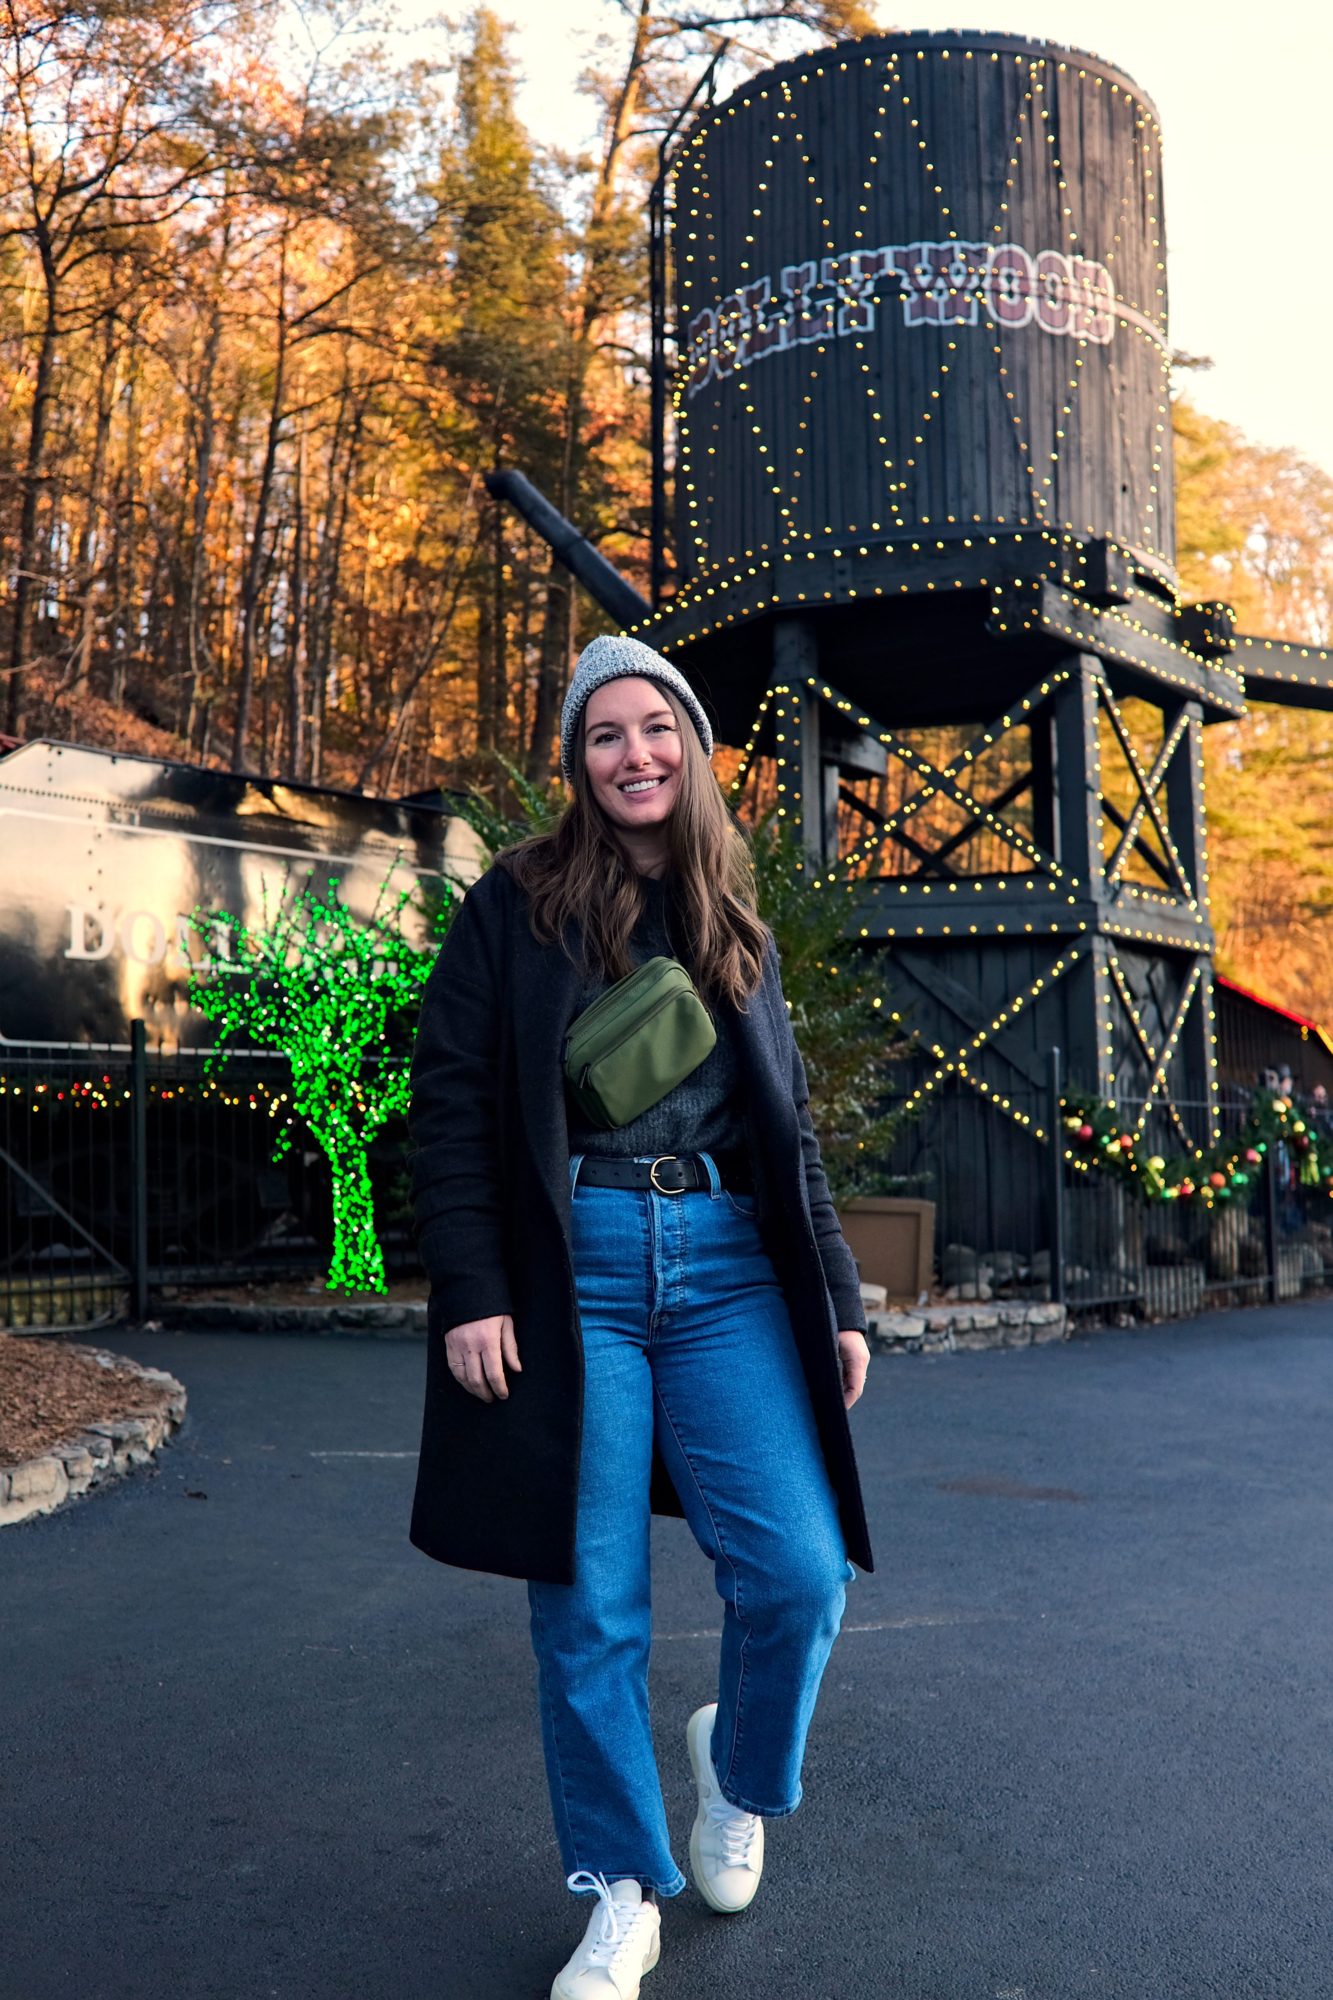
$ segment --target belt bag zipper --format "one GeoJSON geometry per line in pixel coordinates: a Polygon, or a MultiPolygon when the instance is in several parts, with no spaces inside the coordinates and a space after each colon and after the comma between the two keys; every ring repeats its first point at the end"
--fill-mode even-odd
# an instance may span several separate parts
{"type": "MultiPolygon", "coordinates": [[[[661,996],[647,1013],[640,1017],[633,1027],[614,1042],[601,1049],[595,1060],[598,1064],[610,1057],[634,1035],[640,1032],[655,1016],[679,997],[678,990],[672,990],[661,996]]],[[[584,1064],[579,1073],[579,1087],[586,1087],[594,1065],[592,1061],[584,1064]]]]}
{"type": "MultiPolygon", "coordinates": [[[[565,1060],[569,1061],[580,1043],[611,1025],[625,1008],[633,1009],[636,1004],[636,996],[616,996],[612,1005],[599,1014],[603,1002],[597,1001],[581,1015],[567,1037],[565,1047],[565,1060]]],[[[668,1000],[683,990],[678,977],[678,966],[663,966],[658,978],[670,986],[663,1000],[668,1000]]],[[[643,1019],[649,1018],[659,1010],[660,1002],[643,1019]]],[[[626,1039],[622,1035],[610,1048],[618,1047],[626,1039]]],[[[612,1052],[609,1047],[601,1053],[612,1052]]]]}

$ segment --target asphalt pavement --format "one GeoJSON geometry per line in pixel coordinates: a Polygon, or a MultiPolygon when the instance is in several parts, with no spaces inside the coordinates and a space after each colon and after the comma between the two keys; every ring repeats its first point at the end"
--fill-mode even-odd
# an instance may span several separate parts
{"type": "MultiPolygon", "coordinates": [[[[764,1882],[749,1912],[715,1917],[692,1889],[664,1904],[662,1960],[642,1989],[656,2000],[1330,2000],[1333,1977],[1333,1302],[1319,1301],[1079,1338],[1065,1345],[933,1357],[877,1357],[853,1420],[879,1568],[855,1579],[810,1736],[801,1810],[769,1827],[764,1882]]],[[[0,2000],[542,2000],[592,1907],[565,1890],[545,1793],[523,1584],[433,1565],[406,1541],[425,1360],[420,1343],[117,1331],[108,1344],[179,1375],[190,1391],[187,1425],[156,1466],[51,1516],[0,1533],[0,2000]]],[[[685,1864],[693,1795],[682,1735],[692,1707],[712,1697],[720,1603],[684,1523],[655,1523],[653,1717],[678,1860],[685,1864]]]]}

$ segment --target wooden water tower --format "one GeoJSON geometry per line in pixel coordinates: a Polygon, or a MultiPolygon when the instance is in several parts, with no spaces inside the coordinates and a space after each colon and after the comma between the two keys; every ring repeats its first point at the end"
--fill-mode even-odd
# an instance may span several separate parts
{"type": "Polygon", "coordinates": [[[981,1122],[940,1155],[955,1209],[976,1206],[974,1242],[1011,1242],[1049,1117],[1052,1048],[1072,1083],[1108,1098],[1173,1152],[1201,1148],[1216,1134],[1218,1091],[1201,736],[1205,724],[1242,714],[1246,697],[1333,709],[1333,657],[1320,649],[1236,635],[1228,606],[1183,601],[1176,585],[1161,134],[1152,104],[1127,75],[1090,55],[1003,35],[899,33],[844,43],[758,74],[668,142],[651,209],[654,424],[653,605],[647,604],[515,470],[488,475],[615,619],[681,665],[713,713],[720,742],[744,747],[736,797],[769,796],[799,832],[805,866],[829,893],[847,892],[847,937],[882,959],[883,975],[929,1055],[921,1092],[970,1100],[981,1122]]]}
{"type": "Polygon", "coordinates": [[[1213,1136],[1216,1073],[1201,740],[1203,724],[1244,710],[1227,608],[1182,603],[1176,590],[1160,131],[1152,105],[1127,76],[1094,58],[1004,35],[899,34],[840,45],[763,73],[699,116],[674,150],[660,186],[655,337],[671,411],[657,443],[662,477],[673,459],[675,593],[632,629],[681,665],[801,835],[807,865],[831,891],[850,886],[848,935],[886,951],[885,974],[935,1061],[936,1083],[969,1087],[1022,1151],[1041,1130],[1050,1046],[1083,1085],[1165,1116],[1195,1145],[1213,1136]]]}

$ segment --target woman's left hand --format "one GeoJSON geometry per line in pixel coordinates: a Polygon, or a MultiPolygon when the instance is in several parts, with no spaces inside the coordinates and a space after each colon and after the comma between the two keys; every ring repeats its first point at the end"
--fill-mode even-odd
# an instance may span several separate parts
{"type": "Polygon", "coordinates": [[[838,1331],[837,1338],[845,1408],[850,1409],[862,1393],[868,1368],[870,1352],[865,1336],[858,1330],[838,1331]]]}

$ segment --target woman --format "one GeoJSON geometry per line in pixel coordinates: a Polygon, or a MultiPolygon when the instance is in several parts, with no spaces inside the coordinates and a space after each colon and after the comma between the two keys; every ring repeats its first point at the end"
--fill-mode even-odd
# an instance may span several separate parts
{"type": "Polygon", "coordinates": [[[700,1800],[688,1848],[694,1883],[713,1910],[735,1913],[753,1899],[763,1863],[763,1821],[796,1809],[807,1729],[854,1567],[873,1567],[847,1417],[869,1364],[857,1274],[828,1195],[771,936],[756,914],[749,850],[712,774],[710,724],[684,677],[653,649],[626,637],[601,637],[582,652],[562,711],[562,769],[574,796],[555,832],[504,851],[466,894],[428,983],[413,1063],[414,1196],[421,1252],[431,1283],[426,1404],[411,1540],[438,1561],[526,1579],[552,1812],[569,1889],[598,1896],[583,1939],[553,1982],[551,2000],[633,2000],[659,1953],[659,1898],[686,1887],[669,1844],[648,1715],[650,1511],[683,1515],[713,1565],[724,1614],[718,1696],[692,1715],[685,1736],[700,1800]],[[659,953],[682,960],[711,1014],[717,1041],[703,1061],[647,1110],[615,1129],[593,1124],[563,1082],[563,1046],[571,1021],[636,964],[659,953]]]}

